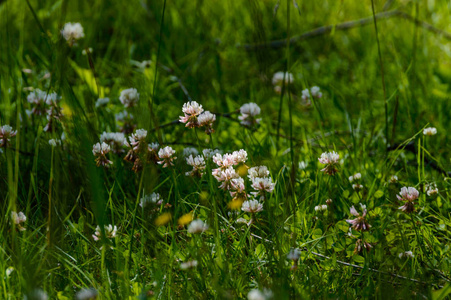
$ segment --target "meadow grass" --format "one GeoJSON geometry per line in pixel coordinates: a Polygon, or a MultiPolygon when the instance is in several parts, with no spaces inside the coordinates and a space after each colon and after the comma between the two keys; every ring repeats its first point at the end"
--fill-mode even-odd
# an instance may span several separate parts
{"type": "Polygon", "coordinates": [[[445,299],[451,291],[450,214],[451,130],[451,61],[449,3],[443,0],[413,1],[256,1],[104,1],[86,1],[0,0],[0,155],[0,299],[47,299],[81,299],[229,299],[416,298],[445,299]],[[211,133],[198,126],[203,117],[192,100],[215,115],[211,133]],[[80,23],[85,36],[78,38],[76,29],[64,28],[67,22],[80,23]],[[123,132],[114,137],[121,145],[100,138],[103,133],[123,132]],[[227,156],[231,178],[219,162],[227,156]],[[261,175],[252,176],[256,166],[266,166],[261,175]],[[36,104],[30,95],[39,95],[46,104],[36,104]],[[214,160],[204,149],[218,150],[214,160]],[[423,134],[430,127],[436,128],[436,134],[423,134]],[[264,185],[267,192],[251,195],[264,185]],[[103,105],[99,98],[110,98],[103,105]]]}

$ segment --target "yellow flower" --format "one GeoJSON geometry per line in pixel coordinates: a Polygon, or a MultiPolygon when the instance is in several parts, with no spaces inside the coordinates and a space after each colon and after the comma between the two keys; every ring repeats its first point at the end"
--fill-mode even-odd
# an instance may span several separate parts
{"type": "Polygon", "coordinates": [[[189,212],[178,219],[178,224],[180,225],[184,225],[182,226],[189,224],[193,219],[193,213],[191,212],[189,212]]]}
{"type": "Polygon", "coordinates": [[[157,226],[161,226],[165,225],[170,221],[172,217],[170,213],[163,213],[163,214],[156,218],[155,223],[157,226]]]}

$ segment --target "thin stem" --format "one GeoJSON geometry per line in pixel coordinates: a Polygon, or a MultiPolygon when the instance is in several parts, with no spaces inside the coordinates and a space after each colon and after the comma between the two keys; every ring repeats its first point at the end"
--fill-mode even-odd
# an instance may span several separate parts
{"type": "Polygon", "coordinates": [[[383,62],[381,52],[379,39],[378,35],[377,20],[374,7],[374,0],[371,0],[373,17],[375,30],[376,34],[376,38],[378,51],[379,63],[380,63],[381,75],[382,84],[384,100],[385,118],[385,128],[386,146],[388,143],[388,109],[386,91],[383,62]]]}

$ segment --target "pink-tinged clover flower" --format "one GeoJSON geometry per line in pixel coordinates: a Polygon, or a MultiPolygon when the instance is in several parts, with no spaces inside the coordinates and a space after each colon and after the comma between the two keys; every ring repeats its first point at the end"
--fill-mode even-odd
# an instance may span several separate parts
{"type": "Polygon", "coordinates": [[[351,219],[346,220],[347,223],[351,224],[352,228],[358,231],[367,231],[372,226],[368,224],[368,223],[365,218],[367,213],[366,207],[362,205],[362,208],[363,212],[361,216],[357,211],[353,205],[350,209],[350,213],[357,218],[351,220],[351,219]]]}
{"type": "Polygon", "coordinates": [[[183,104],[182,111],[184,114],[184,116],[180,116],[180,122],[186,124],[185,126],[189,128],[193,128],[199,126],[198,116],[204,111],[201,105],[195,101],[190,101],[192,102],[187,102],[183,104]]]}
{"type": "Polygon", "coordinates": [[[187,164],[193,167],[193,170],[185,173],[186,176],[191,176],[196,177],[194,176],[201,177],[204,173],[204,171],[206,167],[205,161],[203,156],[200,155],[193,157],[193,154],[186,158],[186,160],[187,164]]]}
{"type": "Polygon", "coordinates": [[[400,192],[397,196],[398,200],[403,201],[405,201],[405,204],[398,208],[407,213],[411,213],[415,210],[414,201],[418,199],[419,195],[419,191],[417,190],[413,187],[402,187],[400,192]]]}
{"type": "Polygon", "coordinates": [[[158,161],[158,164],[163,164],[163,168],[168,167],[173,165],[173,160],[177,158],[172,155],[174,155],[176,151],[171,148],[172,147],[167,146],[165,147],[160,149],[158,153],[158,154],[160,161],[158,161]]]}
{"type": "Polygon", "coordinates": [[[275,185],[272,181],[271,177],[262,178],[258,177],[252,180],[252,188],[257,191],[252,193],[255,197],[260,196],[260,200],[264,200],[266,195],[266,193],[272,193],[274,189],[275,185]]]}
{"type": "Polygon", "coordinates": [[[111,149],[109,145],[104,142],[100,143],[102,144],[98,143],[93,146],[92,154],[96,157],[95,162],[96,160],[96,165],[99,166],[107,167],[112,164],[114,163],[108,159],[106,155],[110,152],[111,149]]]}
{"type": "Polygon", "coordinates": [[[2,125],[4,126],[0,127],[0,148],[5,148],[9,145],[10,141],[10,137],[11,138],[17,135],[17,131],[14,131],[12,127],[9,125],[2,125]]]}

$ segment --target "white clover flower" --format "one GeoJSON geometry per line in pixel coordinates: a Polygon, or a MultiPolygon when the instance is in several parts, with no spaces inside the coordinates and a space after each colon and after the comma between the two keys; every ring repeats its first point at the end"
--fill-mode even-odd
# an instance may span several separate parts
{"type": "Polygon", "coordinates": [[[337,165],[338,167],[339,161],[339,154],[334,151],[330,152],[328,152],[322,153],[321,157],[319,158],[319,162],[326,165],[321,171],[322,171],[326,174],[330,175],[334,175],[338,170],[337,165]]]}
{"type": "Polygon", "coordinates": [[[192,147],[187,147],[183,149],[183,156],[186,157],[191,156],[189,155],[197,156],[199,153],[197,149],[192,147]]]}
{"type": "Polygon", "coordinates": [[[98,292],[96,289],[92,288],[84,288],[86,289],[82,289],[76,293],[75,298],[77,300],[92,300],[97,299],[98,293],[98,292]]]}
{"type": "Polygon", "coordinates": [[[199,126],[203,127],[204,125],[205,129],[205,133],[210,134],[214,132],[213,125],[213,124],[216,120],[216,115],[213,114],[208,111],[206,111],[204,112],[198,116],[198,119],[197,119],[199,126]]]}
{"type": "Polygon", "coordinates": [[[180,268],[183,270],[187,270],[188,269],[197,267],[198,263],[197,260],[191,260],[193,261],[188,261],[180,264],[180,268]]]}
{"type": "Polygon", "coordinates": [[[426,128],[423,130],[423,134],[427,136],[437,135],[435,134],[437,134],[437,129],[433,127],[430,127],[426,128]]]}
{"type": "Polygon", "coordinates": [[[402,257],[409,258],[414,258],[414,256],[412,252],[413,251],[408,251],[400,253],[399,254],[399,258],[404,258],[402,257]]]}
{"type": "Polygon", "coordinates": [[[189,172],[185,172],[186,176],[196,176],[201,177],[203,174],[204,169],[205,171],[206,166],[205,162],[204,157],[199,155],[195,157],[193,157],[193,155],[188,156],[186,159],[187,164],[193,167],[193,170],[189,172]]]}
{"type": "Polygon", "coordinates": [[[241,122],[242,125],[249,127],[256,125],[260,123],[261,119],[262,118],[258,119],[255,117],[260,114],[261,110],[259,106],[255,103],[247,103],[242,106],[241,105],[240,111],[241,115],[238,118],[241,122]]]}
{"type": "Polygon", "coordinates": [[[287,255],[287,259],[290,260],[295,261],[299,260],[301,252],[296,248],[292,248],[288,254],[287,255]]]}
{"type": "Polygon", "coordinates": [[[292,73],[279,71],[274,74],[272,80],[272,84],[275,86],[282,86],[284,78],[285,78],[285,82],[286,84],[291,83],[293,83],[294,79],[293,75],[292,73]]]}
{"type": "Polygon", "coordinates": [[[119,99],[122,104],[123,104],[125,108],[134,107],[137,103],[139,99],[139,94],[136,88],[130,88],[128,89],[122,90],[119,99]]]}
{"type": "Polygon", "coordinates": [[[349,177],[349,181],[352,182],[355,180],[360,180],[361,178],[361,174],[359,173],[357,173],[349,177]]]}
{"type": "MultiPolygon", "coordinates": [[[[104,225],[105,235],[106,238],[111,239],[116,237],[117,231],[117,226],[114,226],[114,228],[111,224],[109,225],[104,225]]],[[[95,241],[97,241],[101,239],[101,230],[100,226],[97,226],[95,232],[92,236],[95,241]]]]}
{"type": "Polygon", "coordinates": [[[61,146],[61,142],[62,143],[60,139],[50,139],[49,141],[49,145],[53,147],[61,146]]]}
{"type": "Polygon", "coordinates": [[[319,87],[318,86],[314,86],[309,89],[306,89],[302,90],[302,95],[301,97],[304,101],[309,102],[311,98],[316,98],[318,99],[322,97],[322,94],[319,87]]]}
{"type": "Polygon", "coordinates": [[[129,137],[130,145],[135,152],[139,153],[146,149],[147,147],[146,143],[147,131],[143,129],[137,129],[135,133],[131,133],[133,134],[129,137]]]}
{"type": "Polygon", "coordinates": [[[326,205],[317,205],[319,206],[315,206],[314,210],[315,208],[315,211],[319,212],[317,211],[324,211],[328,209],[328,206],[326,205]]]}
{"type": "Polygon", "coordinates": [[[248,174],[248,178],[252,180],[259,177],[262,178],[268,177],[270,173],[269,172],[268,168],[265,166],[257,166],[249,169],[248,174]]]}
{"type": "Polygon", "coordinates": [[[236,221],[236,223],[241,224],[248,224],[248,221],[246,219],[242,218],[238,218],[236,221]]]}
{"type": "Polygon", "coordinates": [[[163,200],[162,199],[158,193],[154,193],[147,195],[143,196],[140,200],[140,207],[144,208],[150,204],[156,204],[163,200]]]}
{"type": "Polygon", "coordinates": [[[16,225],[18,230],[21,231],[25,231],[26,229],[23,225],[26,221],[27,219],[24,213],[22,212],[16,213],[15,211],[11,211],[11,218],[12,222],[16,225]]]}
{"type": "Polygon", "coordinates": [[[82,55],[87,55],[88,53],[90,53],[88,54],[93,53],[93,49],[90,47],[88,48],[86,49],[88,50],[84,49],[82,51],[82,55]]]}
{"type": "Polygon", "coordinates": [[[256,190],[256,192],[252,192],[252,193],[255,197],[260,196],[260,200],[264,200],[266,195],[266,193],[272,193],[274,189],[275,185],[276,184],[272,182],[272,178],[271,177],[267,177],[263,178],[258,177],[253,179],[252,178],[252,183],[251,185],[254,190],[256,190]]]}
{"type": "Polygon", "coordinates": [[[113,164],[113,162],[109,160],[106,156],[111,150],[110,146],[104,142],[95,144],[92,151],[93,155],[97,158],[95,159],[97,167],[98,166],[102,166],[107,167],[112,164],[113,164]]]}
{"type": "Polygon", "coordinates": [[[233,158],[235,163],[233,164],[238,165],[240,163],[245,163],[247,159],[247,152],[243,149],[238,150],[240,151],[234,151],[232,154],[233,158]]]}
{"type": "Polygon", "coordinates": [[[248,294],[248,300],[267,300],[272,298],[273,296],[273,292],[267,289],[264,289],[263,292],[258,289],[252,289],[248,294]]]}
{"type": "Polygon", "coordinates": [[[203,222],[202,220],[198,219],[196,219],[191,222],[188,227],[188,232],[192,234],[201,233],[206,232],[204,231],[208,230],[208,225],[203,222]]]}
{"type": "Polygon", "coordinates": [[[120,132],[103,132],[100,137],[100,142],[104,142],[109,145],[113,148],[114,152],[119,153],[123,152],[123,148],[127,141],[125,136],[124,133],[120,132]]]}
{"type": "Polygon", "coordinates": [[[217,175],[214,175],[218,181],[223,183],[218,187],[225,190],[229,190],[233,188],[231,180],[239,177],[234,168],[230,166],[229,168],[222,170],[221,168],[217,175]]]}
{"type": "Polygon", "coordinates": [[[308,167],[308,162],[304,161],[299,162],[299,166],[298,164],[299,169],[304,170],[308,167]]]}
{"type": "Polygon", "coordinates": [[[95,106],[97,108],[102,107],[107,105],[110,101],[110,99],[108,98],[100,98],[96,101],[95,106]]]}
{"type": "Polygon", "coordinates": [[[28,102],[33,105],[31,112],[33,114],[38,115],[42,115],[46,114],[48,104],[47,101],[47,93],[39,89],[35,89],[34,91],[30,92],[30,93],[27,97],[28,102]]]}
{"type": "Polygon", "coordinates": [[[179,117],[179,122],[187,124],[184,126],[191,128],[198,127],[199,125],[198,116],[204,111],[201,105],[195,101],[190,101],[192,102],[187,102],[183,104],[182,111],[185,115],[179,117]]]}
{"type": "Polygon", "coordinates": [[[396,183],[398,181],[398,177],[396,175],[392,175],[389,180],[390,183],[396,183]]]}
{"type": "Polygon", "coordinates": [[[317,86],[313,86],[312,88],[311,86],[310,92],[312,96],[316,98],[320,98],[322,97],[322,93],[320,92],[320,88],[317,86]]]}
{"type": "Polygon", "coordinates": [[[214,150],[207,148],[208,149],[203,149],[202,152],[205,158],[207,159],[211,159],[214,155],[219,154],[220,154],[220,150],[216,149],[214,150]]]}
{"type": "Polygon", "coordinates": [[[357,191],[358,191],[362,189],[363,189],[364,186],[360,184],[356,183],[357,184],[352,184],[352,188],[357,191]]]}
{"type": "Polygon", "coordinates": [[[65,24],[63,29],[62,29],[61,33],[65,40],[72,46],[78,40],[84,37],[83,27],[82,27],[80,23],[70,23],[70,22],[65,24]]]}
{"type": "Polygon", "coordinates": [[[221,155],[220,153],[216,153],[213,157],[213,162],[223,169],[227,168],[236,164],[236,156],[228,153],[221,155]]]}
{"type": "Polygon", "coordinates": [[[9,145],[10,139],[11,138],[17,135],[17,131],[14,131],[12,127],[9,125],[2,125],[4,126],[0,127],[0,148],[5,147],[5,148],[9,145]]]}
{"type": "Polygon", "coordinates": [[[172,156],[177,152],[170,147],[168,146],[165,147],[160,149],[158,153],[158,154],[160,161],[158,161],[158,164],[163,164],[163,168],[168,167],[173,165],[173,160],[177,158],[172,156]]]}
{"type": "Polygon", "coordinates": [[[426,187],[426,192],[428,196],[433,196],[438,194],[438,189],[436,184],[432,182],[433,183],[429,183],[426,187]]]}
{"type": "Polygon", "coordinates": [[[241,209],[246,212],[251,213],[255,213],[259,212],[263,210],[263,206],[259,201],[255,200],[249,200],[244,202],[243,203],[241,209]]]}

